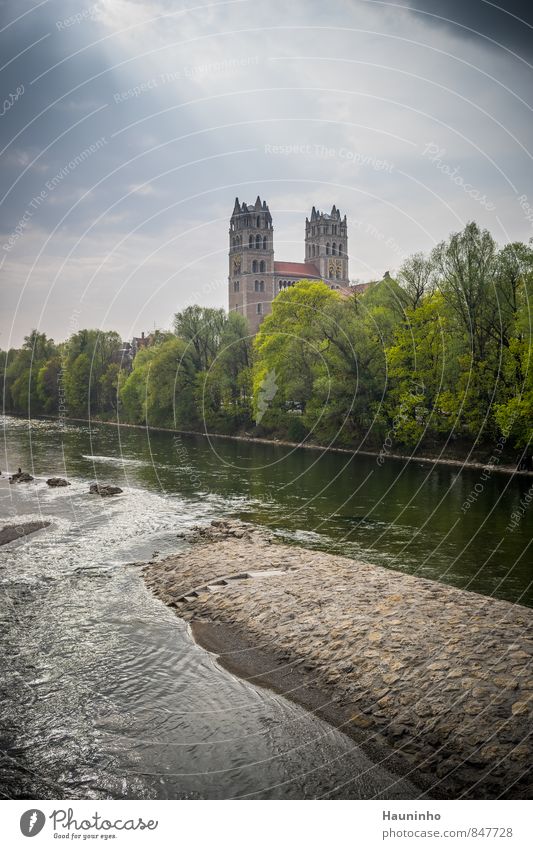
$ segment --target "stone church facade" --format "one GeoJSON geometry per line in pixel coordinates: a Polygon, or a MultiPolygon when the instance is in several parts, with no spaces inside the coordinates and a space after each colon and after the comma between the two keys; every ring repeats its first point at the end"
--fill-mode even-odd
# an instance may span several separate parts
{"type": "Polygon", "coordinates": [[[339,210],[334,206],[329,214],[318,211],[313,207],[310,218],[306,218],[304,262],[287,262],[274,260],[274,234],[272,218],[267,203],[258,196],[254,205],[243,204],[236,198],[229,230],[229,309],[241,312],[246,318],[252,333],[256,333],[262,320],[271,310],[272,301],[279,292],[302,279],[323,280],[330,288],[349,293],[348,251],[347,219],[346,215],[342,218],[339,210]]]}

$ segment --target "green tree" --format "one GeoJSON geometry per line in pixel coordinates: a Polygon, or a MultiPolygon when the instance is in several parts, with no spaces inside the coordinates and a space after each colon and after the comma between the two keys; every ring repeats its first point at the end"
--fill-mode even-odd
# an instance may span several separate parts
{"type": "Polygon", "coordinates": [[[174,333],[189,345],[194,358],[196,368],[200,371],[207,371],[214,359],[219,349],[223,330],[228,318],[223,309],[204,308],[197,305],[187,307],[181,312],[176,314],[174,320],[174,333]]]}
{"type": "Polygon", "coordinates": [[[416,253],[407,259],[401,266],[398,276],[398,281],[406,294],[409,307],[415,309],[420,305],[424,297],[431,294],[435,286],[435,267],[434,263],[430,257],[426,257],[423,253],[416,253]]]}
{"type": "Polygon", "coordinates": [[[252,360],[252,343],[247,323],[243,316],[236,312],[230,312],[221,333],[219,350],[208,372],[199,372],[198,409],[203,408],[208,429],[219,428],[232,431],[249,425],[251,417],[252,374],[251,370],[252,360]]]}
{"type": "Polygon", "coordinates": [[[286,404],[298,404],[304,409],[311,398],[317,364],[328,344],[324,333],[336,319],[328,310],[328,306],[340,300],[340,295],[322,282],[303,280],[281,292],[273,301],[271,314],[265,318],[254,341],[255,359],[253,374],[254,416],[258,414],[258,402],[269,374],[274,373],[280,390],[273,399],[266,415],[262,415],[262,424],[268,426],[287,425],[289,420],[285,411],[286,404]]]}
{"type": "Polygon", "coordinates": [[[8,357],[6,365],[6,387],[9,393],[7,407],[17,412],[29,416],[43,411],[43,404],[42,399],[38,392],[38,374],[47,359],[53,356],[56,350],[53,340],[47,338],[46,334],[33,330],[24,340],[22,348],[17,351],[11,351],[8,357]]]}
{"type": "Polygon", "coordinates": [[[135,358],[133,370],[120,386],[120,398],[124,415],[131,421],[155,426],[174,427],[196,427],[200,419],[195,403],[196,373],[190,347],[182,340],[174,337],[157,346],[140,351],[135,358]]]}
{"type": "Polygon", "coordinates": [[[60,355],[56,355],[45,362],[40,368],[37,377],[37,383],[36,388],[42,410],[46,413],[53,413],[58,411],[59,407],[59,401],[60,385],[62,377],[62,367],[60,355]]]}

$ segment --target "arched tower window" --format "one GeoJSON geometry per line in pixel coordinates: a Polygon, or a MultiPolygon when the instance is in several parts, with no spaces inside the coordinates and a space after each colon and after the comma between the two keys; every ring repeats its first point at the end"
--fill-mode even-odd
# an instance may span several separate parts
{"type": "Polygon", "coordinates": [[[326,247],[326,255],[329,255],[330,253],[330,244],[331,243],[327,242],[326,247]]]}
{"type": "Polygon", "coordinates": [[[256,220],[256,224],[257,228],[260,228],[261,225],[260,216],[257,216],[256,220]]]}
{"type": "Polygon", "coordinates": [[[255,239],[255,247],[256,249],[260,249],[261,245],[261,238],[258,234],[255,239]]]}
{"type": "Polygon", "coordinates": [[[343,254],[343,247],[342,243],[339,243],[339,256],[342,256],[343,254]]]}
{"type": "Polygon", "coordinates": [[[249,248],[253,248],[254,244],[253,236],[251,234],[249,237],[249,248]]]}
{"type": "Polygon", "coordinates": [[[259,265],[259,271],[262,273],[264,273],[266,269],[266,264],[264,260],[261,260],[260,264],[259,265]]]}
{"type": "Polygon", "coordinates": [[[334,255],[335,256],[337,252],[337,247],[335,241],[332,246],[332,255],[334,255]]]}
{"type": "Polygon", "coordinates": [[[258,271],[258,262],[257,260],[253,260],[252,265],[252,272],[254,272],[254,273],[258,271]]]}
{"type": "Polygon", "coordinates": [[[267,250],[267,236],[263,237],[263,250],[267,250]]]}

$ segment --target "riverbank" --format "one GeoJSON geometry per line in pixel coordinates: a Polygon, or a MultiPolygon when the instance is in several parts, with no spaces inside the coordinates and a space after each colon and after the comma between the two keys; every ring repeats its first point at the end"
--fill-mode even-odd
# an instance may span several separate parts
{"type": "MultiPolygon", "coordinates": [[[[286,447],[294,450],[300,448],[321,452],[326,452],[374,457],[381,461],[378,465],[383,465],[388,459],[427,464],[451,466],[461,469],[465,468],[484,470],[487,474],[500,473],[511,475],[528,476],[533,477],[533,471],[517,470],[516,466],[508,463],[491,463],[473,460],[442,456],[442,452],[434,456],[421,456],[410,453],[405,454],[389,452],[382,452],[359,449],[353,449],[308,442],[299,443],[280,439],[271,439],[241,435],[233,435],[201,431],[179,430],[156,426],[137,425],[118,421],[101,420],[96,418],[88,419],[73,417],[64,417],[63,421],[88,424],[98,424],[144,431],[149,431],[186,436],[202,437],[209,439],[222,439],[255,444],[286,447]]],[[[58,421],[57,416],[40,415],[38,419],[58,421]]],[[[490,456],[496,449],[493,445],[492,449],[487,448],[487,452],[490,456]]],[[[470,450],[468,457],[472,454],[470,450]]]]}
{"type": "Polygon", "coordinates": [[[369,749],[376,749],[396,773],[407,775],[421,788],[421,794],[434,798],[529,798],[532,747],[528,741],[533,713],[533,612],[526,608],[338,556],[277,543],[268,533],[241,523],[217,521],[191,535],[192,547],[184,553],[145,565],[143,572],[147,586],[191,625],[194,635],[205,647],[218,654],[223,665],[242,676],[274,688],[328,719],[369,749]]]}

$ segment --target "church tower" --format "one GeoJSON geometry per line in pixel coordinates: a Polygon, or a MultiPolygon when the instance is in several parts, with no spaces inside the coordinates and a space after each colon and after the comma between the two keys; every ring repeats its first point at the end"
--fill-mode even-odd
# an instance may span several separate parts
{"type": "Polygon", "coordinates": [[[241,312],[247,318],[251,333],[256,333],[264,315],[271,311],[271,303],[274,296],[274,255],[272,218],[266,201],[261,202],[259,195],[254,205],[240,204],[237,197],[230,221],[229,238],[229,309],[241,312]]]}
{"type": "Polygon", "coordinates": [[[320,277],[332,287],[347,287],[349,283],[347,221],[346,214],[342,220],[340,212],[334,204],[330,214],[320,212],[313,206],[310,219],[306,217],[305,228],[305,262],[315,266],[320,277]]]}

